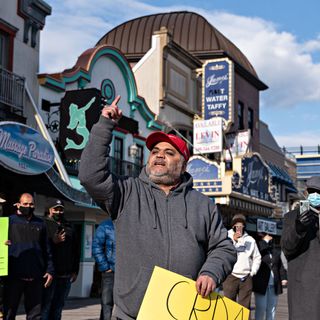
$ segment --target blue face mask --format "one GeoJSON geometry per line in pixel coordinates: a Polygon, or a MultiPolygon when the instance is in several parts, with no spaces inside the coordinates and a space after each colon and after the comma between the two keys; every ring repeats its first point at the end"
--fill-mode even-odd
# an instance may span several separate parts
{"type": "Polygon", "coordinates": [[[320,194],[316,192],[314,193],[312,193],[308,195],[308,201],[309,201],[311,206],[314,207],[319,207],[320,205],[320,194]]]}

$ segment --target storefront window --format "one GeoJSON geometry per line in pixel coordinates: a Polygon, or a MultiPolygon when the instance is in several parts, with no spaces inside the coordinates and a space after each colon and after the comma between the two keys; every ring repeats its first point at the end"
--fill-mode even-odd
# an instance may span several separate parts
{"type": "Polygon", "coordinates": [[[248,129],[250,129],[251,136],[253,136],[254,122],[254,112],[252,108],[248,108],[248,129]]]}
{"type": "Polygon", "coordinates": [[[239,101],[238,104],[238,128],[239,130],[243,130],[244,128],[244,105],[243,103],[239,101]]]}

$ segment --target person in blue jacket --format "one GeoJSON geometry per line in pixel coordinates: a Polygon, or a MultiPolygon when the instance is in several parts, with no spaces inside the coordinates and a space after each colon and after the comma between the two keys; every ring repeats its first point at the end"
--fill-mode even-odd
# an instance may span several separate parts
{"type": "Polygon", "coordinates": [[[100,224],[96,231],[92,246],[92,252],[98,267],[98,269],[101,273],[101,307],[100,320],[110,320],[111,318],[113,306],[113,291],[114,279],[115,257],[115,235],[113,222],[109,218],[100,224]]]}

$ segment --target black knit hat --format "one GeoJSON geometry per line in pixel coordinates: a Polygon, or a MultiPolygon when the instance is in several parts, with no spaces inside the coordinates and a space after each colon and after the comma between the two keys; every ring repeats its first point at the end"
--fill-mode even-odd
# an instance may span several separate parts
{"type": "Polygon", "coordinates": [[[320,192],[320,176],[313,176],[309,178],[306,182],[307,191],[309,192],[314,190],[320,192]]]}
{"type": "Polygon", "coordinates": [[[240,222],[244,224],[245,226],[246,222],[246,217],[242,214],[237,214],[233,216],[232,221],[231,223],[232,227],[238,222],[240,222]]]}
{"type": "Polygon", "coordinates": [[[64,208],[64,204],[62,200],[58,199],[54,199],[50,201],[48,205],[48,208],[53,208],[60,207],[64,208]]]}

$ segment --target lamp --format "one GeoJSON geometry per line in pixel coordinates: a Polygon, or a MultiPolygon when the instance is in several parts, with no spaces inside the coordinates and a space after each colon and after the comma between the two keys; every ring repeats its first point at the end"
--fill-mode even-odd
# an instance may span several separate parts
{"type": "Polygon", "coordinates": [[[139,150],[139,149],[136,143],[134,143],[130,146],[129,146],[128,150],[129,156],[130,157],[134,159],[137,157],[139,150]]]}

